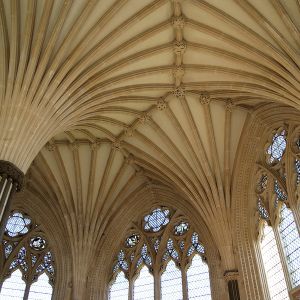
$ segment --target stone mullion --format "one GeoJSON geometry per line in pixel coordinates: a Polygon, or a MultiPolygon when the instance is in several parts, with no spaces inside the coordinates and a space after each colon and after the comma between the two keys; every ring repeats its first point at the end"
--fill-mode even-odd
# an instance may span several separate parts
{"type": "Polygon", "coordinates": [[[26,282],[26,286],[24,294],[23,300],[28,300],[29,293],[30,289],[30,285],[31,286],[29,282],[26,282]]]}
{"type": "Polygon", "coordinates": [[[261,281],[262,287],[263,285],[262,292],[265,300],[271,300],[266,274],[263,261],[260,244],[261,244],[261,234],[263,234],[264,233],[260,232],[259,236],[257,240],[258,241],[254,241],[254,249],[256,256],[258,266],[257,270],[258,270],[260,275],[261,281]]]}
{"type": "Polygon", "coordinates": [[[161,298],[161,275],[159,271],[160,270],[154,270],[153,274],[154,280],[154,299],[156,300],[160,300],[161,298]]]}
{"type": "Polygon", "coordinates": [[[297,202],[296,191],[297,187],[296,184],[294,176],[295,174],[295,159],[292,153],[292,147],[291,142],[293,142],[289,139],[286,141],[288,142],[286,154],[286,174],[287,172],[286,184],[288,200],[288,202],[293,214],[295,223],[298,230],[299,236],[300,234],[300,218],[299,205],[297,205],[298,200],[297,202]]]}
{"type": "Polygon", "coordinates": [[[133,291],[134,285],[133,279],[132,276],[129,280],[129,285],[128,296],[128,300],[133,300],[134,298],[134,289],[133,291]]]}
{"type": "MultiPolygon", "coordinates": [[[[11,194],[13,187],[13,183],[11,178],[7,178],[7,176],[3,175],[0,181],[1,186],[0,187],[0,219],[2,224],[2,222],[3,217],[5,220],[5,209],[9,203],[10,194],[11,194]]],[[[1,229],[2,231],[2,227],[1,225],[1,229]]]]}
{"type": "Polygon", "coordinates": [[[14,192],[18,192],[22,189],[24,182],[24,175],[22,171],[18,169],[15,165],[7,161],[0,160],[0,218],[0,243],[2,243],[2,239],[5,227],[6,221],[8,217],[10,210],[11,202],[14,192]]]}
{"type": "Polygon", "coordinates": [[[187,274],[187,268],[185,267],[181,267],[181,272],[182,284],[182,288],[183,300],[187,300],[189,299],[188,295],[188,291],[187,274]]]}

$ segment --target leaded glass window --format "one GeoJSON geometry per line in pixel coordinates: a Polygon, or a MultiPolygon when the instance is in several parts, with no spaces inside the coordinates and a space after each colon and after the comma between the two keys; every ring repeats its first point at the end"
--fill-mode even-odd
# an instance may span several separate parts
{"type": "Polygon", "coordinates": [[[279,226],[279,230],[284,250],[286,257],[288,267],[291,278],[292,286],[295,287],[300,284],[300,237],[294,219],[293,214],[291,210],[287,208],[285,204],[282,204],[281,211],[281,218],[279,226]]]}
{"type": "MultiPolygon", "coordinates": [[[[191,295],[196,295],[193,299],[211,299],[210,288],[209,270],[206,261],[206,255],[205,248],[198,233],[193,228],[192,224],[174,210],[166,207],[156,207],[132,225],[122,243],[113,265],[111,284],[108,292],[110,300],[120,299],[121,296],[127,299],[130,293],[127,289],[122,287],[118,280],[120,275],[129,285],[133,287],[133,295],[130,299],[154,299],[154,293],[162,299],[183,300],[183,295],[182,282],[190,282],[191,295]],[[154,286],[154,279],[159,283],[154,286]],[[199,290],[198,294],[195,289],[199,290]],[[118,295],[115,291],[119,291],[118,295]]],[[[189,293],[189,289],[185,289],[186,297],[189,293]]]]}
{"type": "Polygon", "coordinates": [[[292,211],[289,207],[296,207],[298,202],[299,193],[299,189],[298,185],[300,176],[299,152],[298,138],[296,144],[294,138],[296,132],[289,132],[285,129],[279,128],[270,140],[266,150],[268,166],[263,162],[259,163],[258,177],[256,188],[258,219],[257,220],[261,253],[269,292],[271,299],[279,300],[288,299],[290,290],[294,288],[300,287],[300,246],[299,225],[294,215],[297,211],[292,211]],[[289,139],[292,139],[292,143],[288,143],[289,139]],[[288,191],[296,191],[294,192],[289,194],[288,191]],[[292,160],[286,158],[288,157],[292,158],[292,160]],[[295,161],[295,167],[292,165],[295,161]]]}
{"type": "Polygon", "coordinates": [[[12,272],[10,277],[5,280],[2,286],[0,294],[0,299],[3,300],[7,300],[11,299],[18,300],[23,300],[23,296],[25,291],[26,285],[22,278],[22,274],[20,270],[14,270],[16,271],[12,272]]]}
{"type": "Polygon", "coordinates": [[[136,300],[154,300],[154,279],[152,274],[151,274],[146,266],[144,266],[140,271],[138,276],[134,283],[134,295],[133,299],[136,300]]]}
{"type": "Polygon", "coordinates": [[[277,133],[273,136],[272,141],[270,145],[267,150],[267,154],[269,155],[269,162],[272,163],[276,161],[280,161],[282,159],[284,152],[286,148],[286,132],[285,130],[281,130],[283,131],[277,133]]]}
{"type": "Polygon", "coordinates": [[[45,274],[47,273],[43,273],[42,275],[38,277],[38,280],[31,285],[29,292],[28,300],[51,300],[52,298],[52,287],[49,283],[49,277],[45,274]]]}
{"type": "Polygon", "coordinates": [[[207,264],[203,261],[203,259],[199,254],[195,254],[189,267],[187,271],[187,278],[189,295],[189,299],[211,300],[211,291],[209,281],[209,272],[207,264]]]}
{"type": "Polygon", "coordinates": [[[30,229],[31,219],[25,215],[19,212],[13,212],[8,218],[7,223],[5,229],[5,233],[10,237],[14,237],[26,234],[29,230],[30,229]]]}
{"type": "Polygon", "coordinates": [[[261,244],[261,248],[262,256],[266,274],[271,299],[278,300],[287,300],[289,299],[286,282],[285,280],[281,262],[274,234],[272,227],[266,224],[264,228],[262,241],[261,244]]]}
{"type": "Polygon", "coordinates": [[[0,299],[10,299],[8,298],[3,298],[6,293],[9,293],[8,289],[11,289],[11,293],[18,292],[18,296],[12,299],[18,299],[18,297],[25,300],[30,299],[51,299],[53,287],[55,279],[55,272],[54,259],[51,250],[44,233],[41,229],[39,224],[36,224],[32,218],[22,212],[14,211],[9,217],[6,225],[5,232],[0,252],[1,258],[0,262],[2,274],[1,279],[3,283],[0,294],[0,299]],[[29,291],[28,297],[24,294],[25,288],[29,291]],[[11,284],[15,281],[15,285],[11,284]]]}
{"type": "Polygon", "coordinates": [[[182,282],[181,273],[180,269],[178,269],[174,261],[170,260],[166,267],[165,271],[162,273],[161,280],[161,299],[164,300],[168,300],[172,298],[174,300],[181,300],[182,298],[182,282]]]}
{"type": "Polygon", "coordinates": [[[109,299],[122,300],[128,300],[129,284],[128,280],[126,278],[124,273],[123,272],[119,272],[116,277],[114,282],[111,286],[109,292],[109,299]]]}
{"type": "Polygon", "coordinates": [[[145,223],[144,228],[147,232],[148,231],[156,232],[162,229],[162,227],[163,227],[169,223],[169,217],[168,219],[169,214],[169,210],[167,209],[159,208],[155,208],[150,214],[145,216],[144,219],[145,223]]]}

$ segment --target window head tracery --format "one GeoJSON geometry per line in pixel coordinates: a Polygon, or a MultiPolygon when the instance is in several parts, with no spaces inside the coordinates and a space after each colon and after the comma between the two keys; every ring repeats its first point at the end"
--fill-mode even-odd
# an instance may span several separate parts
{"type": "Polygon", "coordinates": [[[130,234],[132,235],[128,236],[125,242],[126,247],[130,247],[131,248],[135,246],[139,243],[140,239],[140,238],[139,234],[130,234]]]}
{"type": "Polygon", "coordinates": [[[272,141],[268,147],[267,150],[268,159],[268,163],[272,163],[277,162],[281,160],[285,151],[287,143],[286,142],[286,130],[284,129],[282,130],[280,130],[273,136],[272,141]]]}
{"type": "Polygon", "coordinates": [[[123,271],[127,277],[133,276],[140,270],[143,265],[147,266],[151,273],[153,270],[153,264],[159,262],[161,271],[171,258],[178,266],[184,260],[188,263],[197,252],[205,261],[205,251],[204,247],[200,241],[198,233],[192,231],[189,222],[179,216],[173,211],[166,207],[156,207],[143,217],[141,225],[131,229],[124,242],[125,247],[119,251],[113,269],[113,273],[116,274],[120,271],[123,271]]]}
{"type": "Polygon", "coordinates": [[[294,207],[298,205],[298,196],[300,177],[300,146],[299,129],[290,126],[289,132],[281,128],[277,129],[266,149],[267,157],[267,164],[263,161],[258,163],[258,173],[260,176],[257,181],[255,189],[257,204],[257,218],[259,242],[264,269],[271,298],[279,294],[288,298],[288,288],[300,286],[300,253],[300,238],[293,212],[290,207],[294,207]],[[274,276],[275,273],[280,274],[280,281],[278,276],[274,276]],[[284,268],[287,272],[282,272],[284,268]]]}
{"type": "Polygon", "coordinates": [[[1,247],[1,279],[2,281],[11,276],[14,271],[21,270],[24,281],[29,285],[36,281],[41,274],[46,273],[49,278],[49,283],[53,286],[55,279],[55,269],[53,256],[45,235],[38,224],[35,223],[29,216],[22,212],[14,211],[9,215],[1,247]]]}
{"type": "Polygon", "coordinates": [[[257,205],[257,209],[259,213],[259,217],[263,220],[269,220],[269,214],[263,203],[261,198],[258,198],[257,205]]]}
{"type": "Polygon", "coordinates": [[[181,222],[175,225],[174,228],[174,234],[178,236],[184,235],[189,230],[189,226],[188,222],[182,221],[181,222]]]}
{"type": "Polygon", "coordinates": [[[145,224],[144,225],[144,230],[146,231],[157,232],[159,231],[165,226],[169,223],[169,217],[170,212],[168,209],[159,207],[159,208],[154,209],[152,212],[144,217],[145,224]]]}
{"type": "MultiPolygon", "coordinates": [[[[201,257],[203,262],[206,263],[205,249],[198,234],[190,223],[177,212],[166,207],[156,207],[137,222],[133,224],[122,243],[126,247],[121,247],[115,260],[113,266],[113,271],[111,283],[113,284],[121,271],[127,280],[135,282],[140,276],[140,272],[146,268],[150,273],[152,277],[159,273],[164,279],[169,277],[164,273],[170,271],[170,263],[174,265],[178,271],[179,276],[181,276],[181,268],[185,273],[189,269],[194,257],[198,255],[201,257]]],[[[109,291],[115,291],[112,287],[109,291]]],[[[208,273],[207,277],[209,281],[208,273]]]]}
{"type": "Polygon", "coordinates": [[[31,219],[27,216],[24,213],[24,215],[20,212],[14,211],[8,218],[5,229],[5,234],[10,237],[14,237],[21,236],[29,232],[31,223],[31,219]]]}

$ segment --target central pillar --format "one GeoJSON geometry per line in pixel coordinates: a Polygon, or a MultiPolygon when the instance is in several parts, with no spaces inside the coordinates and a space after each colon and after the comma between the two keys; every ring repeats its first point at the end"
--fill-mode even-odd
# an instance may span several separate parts
{"type": "Polygon", "coordinates": [[[22,188],[24,184],[24,180],[25,176],[23,172],[13,164],[7,161],[0,160],[0,242],[2,242],[2,239],[5,228],[6,221],[10,212],[11,202],[14,192],[19,192],[22,188]]]}
{"type": "Polygon", "coordinates": [[[224,277],[227,283],[228,288],[229,298],[231,300],[240,300],[240,296],[238,284],[238,271],[236,270],[225,271],[224,277]]]}

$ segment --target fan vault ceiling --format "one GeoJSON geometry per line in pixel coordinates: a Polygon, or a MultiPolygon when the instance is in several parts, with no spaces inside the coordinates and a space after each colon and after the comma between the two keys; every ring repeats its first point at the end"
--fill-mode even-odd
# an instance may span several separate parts
{"type": "Polygon", "coordinates": [[[224,253],[233,246],[230,232],[231,187],[236,155],[242,130],[248,116],[258,107],[272,102],[300,108],[299,36],[300,20],[300,1],[218,0],[182,0],[56,1],[5,1],[0,1],[0,63],[0,104],[0,157],[14,163],[25,172],[35,160],[28,174],[29,190],[54,202],[75,243],[99,243],[103,231],[111,215],[132,192],[144,183],[159,182],[162,189],[172,187],[184,198],[191,202],[208,226],[224,260],[225,269],[233,268],[235,264],[232,257],[224,253]]]}

